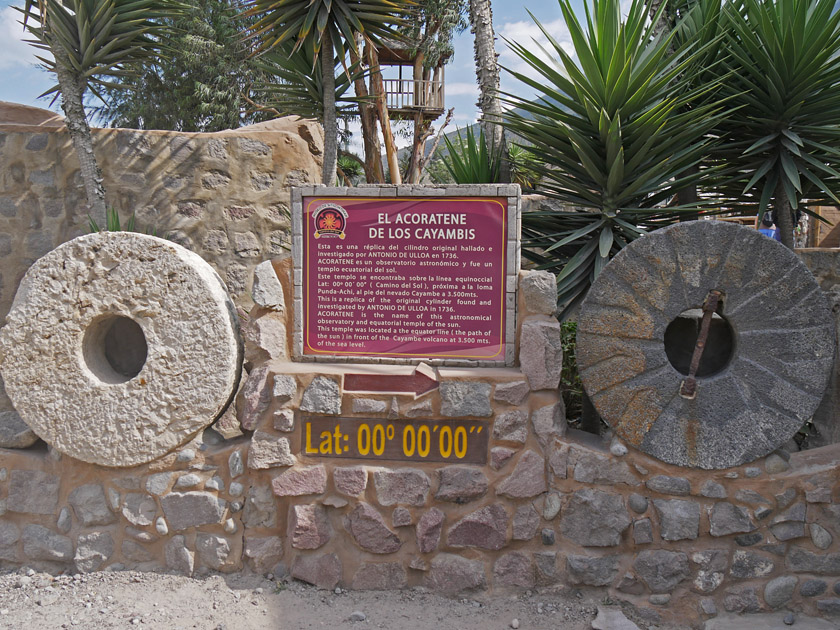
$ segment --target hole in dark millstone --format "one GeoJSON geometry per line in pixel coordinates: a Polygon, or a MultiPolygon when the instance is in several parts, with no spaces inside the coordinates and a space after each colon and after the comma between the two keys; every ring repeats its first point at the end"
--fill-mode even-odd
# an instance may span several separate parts
{"type": "MultiPolygon", "coordinates": [[[[691,362],[700,331],[703,314],[702,309],[688,309],[679,314],[667,327],[664,336],[664,344],[667,357],[673,367],[683,375],[689,375],[691,362]]],[[[720,372],[728,365],[733,355],[735,346],[735,336],[731,326],[724,317],[717,313],[713,313],[706,344],[696,375],[698,377],[711,376],[720,372]]]]}
{"type": "Polygon", "coordinates": [[[105,383],[114,384],[126,382],[138,374],[146,362],[148,347],[142,328],[133,320],[127,317],[116,315],[107,315],[92,322],[86,331],[83,343],[83,353],[86,365],[95,376],[105,383]]]}

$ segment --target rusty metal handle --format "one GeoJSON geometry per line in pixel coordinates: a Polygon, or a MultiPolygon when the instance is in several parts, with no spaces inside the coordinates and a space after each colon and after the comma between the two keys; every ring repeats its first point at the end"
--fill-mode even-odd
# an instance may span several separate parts
{"type": "Polygon", "coordinates": [[[681,384],[679,393],[681,397],[688,399],[692,399],[696,398],[697,388],[696,374],[705,349],[712,317],[717,309],[722,296],[722,292],[718,290],[711,290],[707,295],[702,308],[703,312],[703,316],[700,330],[692,357],[688,376],[681,384]]]}

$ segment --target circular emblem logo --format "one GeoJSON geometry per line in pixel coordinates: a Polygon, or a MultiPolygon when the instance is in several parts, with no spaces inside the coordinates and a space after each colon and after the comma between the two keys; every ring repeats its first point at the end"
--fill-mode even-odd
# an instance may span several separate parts
{"type": "Polygon", "coordinates": [[[318,207],[313,214],[315,229],[314,238],[329,237],[337,237],[341,239],[345,238],[345,230],[348,216],[347,211],[342,207],[334,203],[325,203],[318,207]]]}

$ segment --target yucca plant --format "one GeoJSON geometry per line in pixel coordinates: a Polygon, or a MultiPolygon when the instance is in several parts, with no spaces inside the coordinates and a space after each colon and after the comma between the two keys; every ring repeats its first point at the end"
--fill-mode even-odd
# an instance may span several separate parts
{"type": "Polygon", "coordinates": [[[740,173],[723,192],[743,206],[762,215],[771,203],[783,243],[793,248],[793,211],[802,208],[801,201],[806,198],[816,203],[840,204],[840,35],[840,13],[834,13],[835,0],[743,0],[726,6],[727,46],[731,54],[728,64],[732,78],[724,85],[732,106],[738,109],[720,129],[726,141],[715,153],[716,159],[734,164],[740,173]]]}
{"type": "Polygon", "coordinates": [[[47,69],[56,75],[58,84],[45,94],[60,93],[67,127],[77,155],[90,211],[94,216],[105,217],[105,202],[101,171],[95,159],[90,131],[83,104],[85,92],[89,89],[97,95],[97,85],[118,85],[120,80],[130,73],[130,63],[160,52],[159,36],[165,27],[166,18],[179,14],[183,7],[173,0],[25,0],[22,11],[24,27],[34,39],[30,42],[36,47],[50,52],[53,57],[38,57],[47,69]]]}
{"type": "Polygon", "coordinates": [[[697,57],[707,49],[691,40],[676,46],[673,36],[655,37],[643,0],[632,0],[626,19],[621,21],[619,0],[593,0],[586,8],[584,23],[579,22],[568,0],[559,0],[575,51],[576,60],[535,20],[549,42],[552,60],[546,61],[533,52],[533,45],[511,43],[512,49],[539,75],[536,79],[517,72],[510,72],[539,95],[533,101],[508,93],[505,100],[518,108],[505,117],[508,129],[529,143],[544,194],[582,208],[584,212],[537,211],[523,214],[523,254],[540,267],[558,273],[558,295],[564,316],[580,301],[596,276],[614,254],[645,232],[678,219],[682,214],[698,212],[698,207],[662,207],[679,190],[702,181],[715,170],[698,166],[713,142],[709,134],[723,117],[721,103],[713,95],[718,86],[715,82],[696,84],[688,73],[697,57]]]}
{"type": "Polygon", "coordinates": [[[447,170],[457,184],[476,183],[498,183],[500,179],[502,157],[500,151],[496,149],[492,142],[488,142],[486,138],[484,128],[480,128],[479,137],[475,137],[474,126],[466,127],[464,136],[461,135],[461,128],[457,129],[457,139],[450,140],[449,136],[444,136],[447,152],[441,158],[447,170]]]}

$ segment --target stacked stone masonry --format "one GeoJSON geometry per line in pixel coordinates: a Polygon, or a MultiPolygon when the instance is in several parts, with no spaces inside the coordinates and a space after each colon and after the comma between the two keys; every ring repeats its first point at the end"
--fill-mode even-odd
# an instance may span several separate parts
{"type": "MultiPolygon", "coordinates": [[[[0,567],[30,566],[55,571],[86,571],[125,567],[193,574],[245,571],[291,576],[324,588],[386,589],[419,585],[453,596],[486,589],[596,588],[645,610],[650,619],[706,618],[717,611],[752,612],[786,607],[824,616],[836,614],[840,608],[840,485],[837,445],[789,455],[782,450],[761,461],[712,473],[666,465],[624,445],[566,429],[564,409],[557,393],[560,360],[515,368],[436,368],[441,387],[421,396],[345,393],[342,376],[359,365],[290,363],[290,310],[277,303],[290,304],[292,264],[288,258],[259,267],[260,300],[243,326],[248,342],[245,377],[234,408],[185,446],[149,464],[126,469],[105,468],[76,461],[42,445],[25,450],[0,450],[0,567]],[[443,408],[450,417],[486,421],[491,433],[486,465],[366,461],[311,457],[302,452],[300,421],[306,415],[399,419],[441,417],[443,408]]],[[[559,339],[559,325],[550,322],[553,284],[539,272],[522,272],[519,295],[519,348],[529,347],[528,334],[553,347],[559,339]]],[[[409,370],[411,366],[388,366],[388,370],[409,370]]]]}

